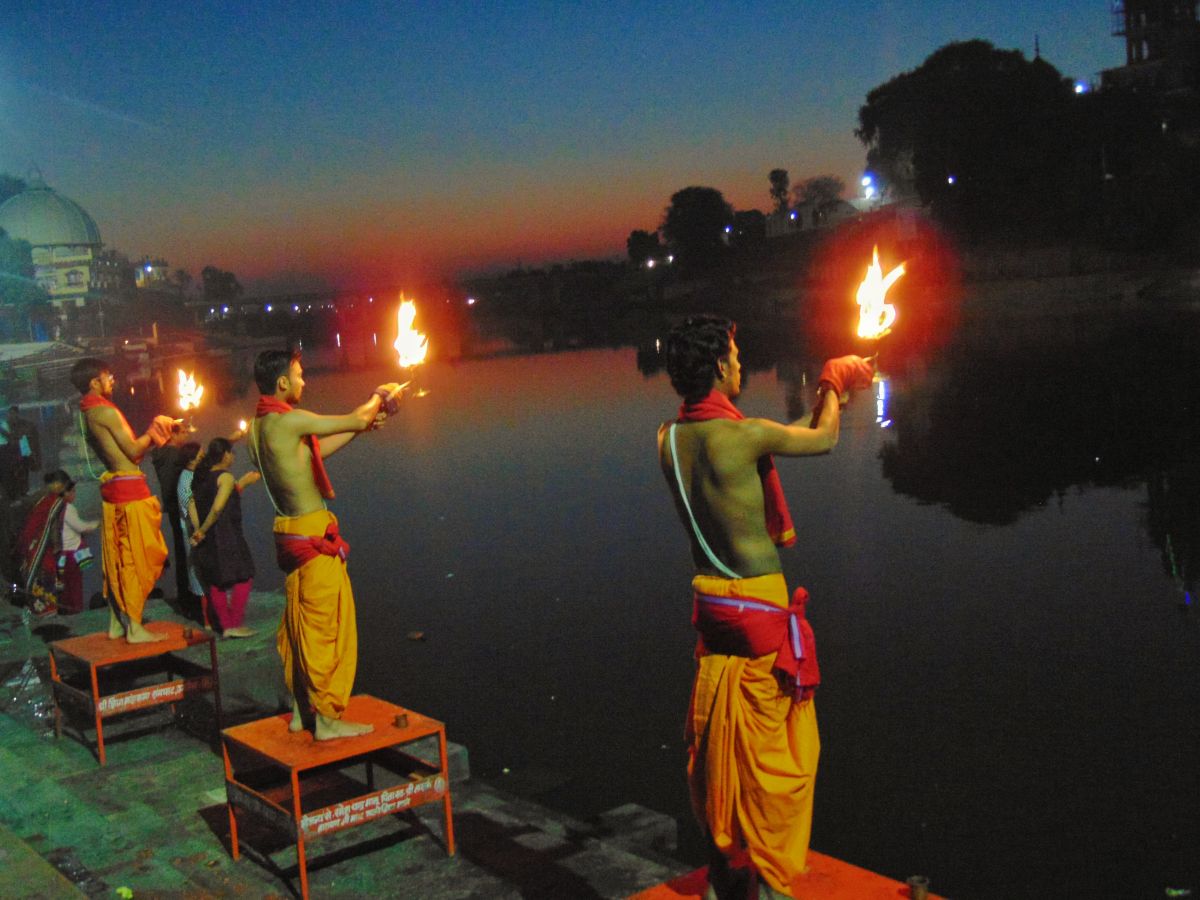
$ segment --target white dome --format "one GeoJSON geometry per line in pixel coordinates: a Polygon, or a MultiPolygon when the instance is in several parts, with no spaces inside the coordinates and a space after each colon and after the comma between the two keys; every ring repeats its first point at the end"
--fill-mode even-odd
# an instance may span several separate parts
{"type": "Polygon", "coordinates": [[[95,222],[81,206],[39,182],[0,204],[0,226],[10,237],[25,240],[34,246],[93,245],[98,249],[101,244],[99,232],[95,222]]]}

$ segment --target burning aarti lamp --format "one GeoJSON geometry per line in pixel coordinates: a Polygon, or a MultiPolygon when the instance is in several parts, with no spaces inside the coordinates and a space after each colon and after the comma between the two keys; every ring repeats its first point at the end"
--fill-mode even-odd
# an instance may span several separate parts
{"type": "MultiPolygon", "coordinates": [[[[399,365],[409,376],[406,385],[412,383],[415,367],[425,362],[428,351],[428,338],[413,327],[416,314],[415,302],[405,299],[402,294],[398,315],[398,336],[393,345],[397,352],[399,365]]],[[[415,393],[415,397],[424,397],[429,391],[419,388],[415,393]]],[[[393,399],[386,410],[389,415],[394,414],[395,410],[390,406],[396,402],[393,399]]]]}
{"type": "Polygon", "coordinates": [[[885,275],[880,264],[878,247],[874,246],[872,260],[857,290],[856,299],[860,312],[857,336],[876,343],[873,359],[877,374],[879,376],[879,341],[889,333],[897,318],[897,308],[886,300],[888,291],[907,272],[903,262],[893,268],[885,275]]]}
{"type": "Polygon", "coordinates": [[[884,275],[879,262],[878,246],[873,248],[872,261],[857,292],[856,299],[860,309],[858,337],[875,342],[874,364],[876,371],[876,422],[883,428],[890,427],[891,421],[887,414],[888,378],[880,371],[879,350],[879,341],[889,333],[898,316],[895,306],[886,302],[887,291],[905,274],[905,264],[901,263],[884,275]]]}
{"type": "Polygon", "coordinates": [[[185,426],[188,433],[193,433],[197,430],[193,421],[194,412],[198,407],[204,392],[204,386],[197,383],[193,373],[185,373],[182,369],[178,369],[178,384],[179,406],[185,414],[186,421],[185,426]]]}
{"type": "Polygon", "coordinates": [[[905,274],[905,264],[901,263],[884,275],[880,265],[878,247],[873,248],[873,258],[864,278],[857,289],[856,300],[860,308],[860,315],[857,336],[869,340],[878,341],[889,333],[898,316],[895,306],[886,302],[887,291],[905,274]]]}

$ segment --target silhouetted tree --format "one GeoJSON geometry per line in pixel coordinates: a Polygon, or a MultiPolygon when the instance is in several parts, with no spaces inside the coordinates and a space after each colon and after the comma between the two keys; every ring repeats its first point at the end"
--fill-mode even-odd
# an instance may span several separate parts
{"type": "Polygon", "coordinates": [[[644,230],[633,230],[627,240],[627,251],[631,262],[637,266],[644,264],[647,259],[659,257],[663,250],[657,231],[653,232],[648,232],[644,230]]]}
{"type": "Polygon", "coordinates": [[[897,76],[870,91],[860,111],[856,134],[868,149],[867,164],[895,194],[919,196],[943,222],[958,224],[971,236],[999,230],[1025,235],[1059,224],[1078,198],[1072,176],[1079,108],[1071,84],[1043,59],[1026,60],[1018,50],[998,50],[986,41],[974,40],[942,46],[917,69],[897,76]]]}
{"type": "Polygon", "coordinates": [[[208,302],[227,302],[236,299],[242,295],[243,289],[234,274],[210,265],[205,267],[201,273],[202,287],[204,299],[208,302]]]}
{"type": "Polygon", "coordinates": [[[774,212],[786,212],[788,208],[790,183],[788,170],[776,168],[770,171],[768,178],[771,186],[769,192],[774,202],[774,212]]]}
{"type": "Polygon", "coordinates": [[[50,295],[33,280],[34,270],[29,241],[11,238],[0,228],[0,304],[28,307],[48,302],[50,295]]]}
{"type": "Polygon", "coordinates": [[[719,260],[725,247],[726,228],[732,230],[733,210],[719,190],[710,187],[690,186],[672,195],[670,204],[665,211],[661,231],[667,242],[683,265],[695,268],[713,264],[719,260]]]}
{"type": "Polygon", "coordinates": [[[807,179],[796,187],[797,202],[811,202],[819,206],[825,206],[836,202],[842,198],[846,189],[846,185],[842,179],[833,175],[819,175],[807,179]]]}
{"type": "Polygon", "coordinates": [[[27,183],[21,178],[5,173],[0,173],[0,205],[11,197],[24,191],[27,187],[27,183]]]}

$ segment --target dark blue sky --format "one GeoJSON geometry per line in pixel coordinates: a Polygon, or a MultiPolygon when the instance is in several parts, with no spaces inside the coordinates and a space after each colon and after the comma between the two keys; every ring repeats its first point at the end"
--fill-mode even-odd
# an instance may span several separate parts
{"type": "Polygon", "coordinates": [[[978,37],[1031,55],[1038,34],[1043,57],[1069,76],[1088,78],[1124,60],[1105,0],[1016,0],[1012,2],[670,3],[236,3],[129,2],[116,4],[18,2],[0,25],[0,170],[23,175],[36,166],[52,186],[81,203],[95,217],[105,243],[131,255],[156,254],[195,272],[209,262],[235,271],[247,282],[399,283],[425,275],[524,262],[621,255],[630,229],[656,227],[672,192],[693,183],[718,187],[737,208],[766,208],[769,169],[786,167],[794,180],[828,172],[855,183],[865,154],[852,132],[868,90],[920,62],[944,43],[978,37]]]}

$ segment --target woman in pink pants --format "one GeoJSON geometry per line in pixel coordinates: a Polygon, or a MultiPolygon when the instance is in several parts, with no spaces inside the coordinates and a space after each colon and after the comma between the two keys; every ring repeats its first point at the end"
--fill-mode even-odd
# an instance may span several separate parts
{"type": "Polygon", "coordinates": [[[196,526],[190,541],[196,549],[195,557],[196,567],[207,588],[209,602],[224,636],[229,638],[248,637],[256,632],[243,624],[254,573],[253,559],[243,533],[240,497],[243,488],[258,479],[258,472],[252,472],[236,480],[230,470],[234,457],[232,443],[224,438],[214,438],[209,444],[195,471],[189,517],[196,526]]]}

